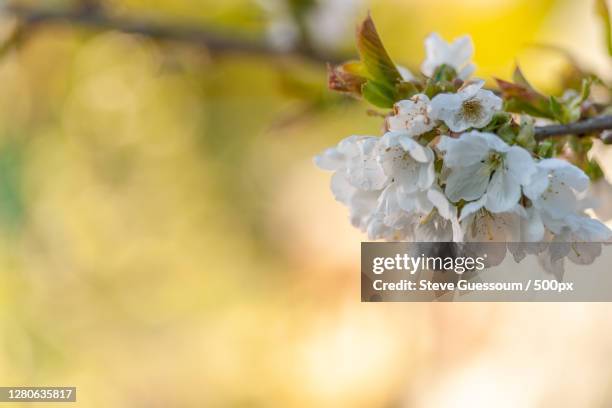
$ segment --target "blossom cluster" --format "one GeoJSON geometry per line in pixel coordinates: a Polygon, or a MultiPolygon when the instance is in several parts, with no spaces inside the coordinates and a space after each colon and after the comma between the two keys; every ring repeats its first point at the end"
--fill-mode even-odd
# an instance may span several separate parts
{"type": "Polygon", "coordinates": [[[484,80],[469,80],[474,69],[471,59],[474,51],[470,37],[464,36],[449,44],[435,33],[425,40],[426,55],[421,70],[426,79],[451,71],[450,86],[440,86],[436,92],[421,91],[395,103],[392,112],[386,117],[384,134],[380,136],[351,136],[315,157],[316,166],[333,172],[331,189],[336,199],[349,208],[351,224],[368,234],[369,238],[395,241],[516,242],[598,242],[611,240],[612,232],[605,224],[586,215],[588,203],[581,198],[589,187],[589,177],[582,169],[562,159],[538,154],[521,136],[508,138],[496,122],[502,119],[515,123],[521,117],[504,111],[504,101],[493,91],[484,88],[484,80]]]}

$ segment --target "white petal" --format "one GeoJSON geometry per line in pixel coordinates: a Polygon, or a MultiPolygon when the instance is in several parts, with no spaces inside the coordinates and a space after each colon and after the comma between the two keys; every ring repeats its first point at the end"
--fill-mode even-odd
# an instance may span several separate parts
{"type": "Polygon", "coordinates": [[[461,137],[470,137],[479,138],[483,140],[489,148],[489,149],[494,150],[498,152],[507,152],[511,147],[505,143],[500,137],[492,133],[486,132],[472,131],[465,134],[461,137]]]}
{"type": "Polygon", "coordinates": [[[498,169],[493,175],[488,186],[486,194],[487,197],[486,208],[493,213],[499,213],[508,211],[516,205],[521,195],[520,185],[508,172],[498,169]]]}
{"type": "Polygon", "coordinates": [[[350,221],[353,226],[364,231],[367,229],[367,224],[377,206],[379,195],[380,197],[380,192],[376,191],[364,191],[356,190],[351,196],[348,205],[350,212],[350,221]]]}
{"type": "Polygon", "coordinates": [[[405,211],[410,212],[415,211],[420,214],[427,214],[433,209],[433,205],[427,197],[426,191],[419,191],[407,192],[401,188],[397,188],[397,198],[399,206],[405,211]]]}
{"type": "Polygon", "coordinates": [[[427,163],[432,161],[434,156],[430,148],[423,146],[417,142],[413,139],[407,136],[404,136],[399,139],[400,144],[405,150],[409,152],[412,157],[416,160],[422,163],[427,163]]]}
{"type": "Polygon", "coordinates": [[[609,241],[612,237],[612,232],[606,225],[599,221],[586,216],[581,216],[575,215],[567,218],[568,224],[580,240],[588,242],[609,241]]]}
{"type": "Polygon", "coordinates": [[[364,136],[350,136],[340,141],[337,148],[343,154],[348,158],[355,156],[360,154],[361,150],[360,149],[359,143],[368,138],[364,136]]]}
{"type": "Polygon", "coordinates": [[[536,164],[528,151],[518,146],[511,146],[505,156],[504,164],[509,172],[520,184],[525,185],[529,184],[533,176],[536,172],[536,164]]]}
{"type": "Polygon", "coordinates": [[[436,33],[431,33],[425,40],[425,47],[427,56],[421,67],[422,71],[426,76],[432,76],[439,63],[444,57],[447,52],[448,46],[444,40],[436,33]]]}
{"type": "Polygon", "coordinates": [[[449,59],[449,63],[452,63],[457,69],[460,66],[465,64],[472,56],[474,52],[474,48],[470,36],[465,35],[455,39],[451,45],[451,54],[449,59]]]}
{"type": "MultiPolygon", "coordinates": [[[[459,74],[468,74],[472,71],[469,67],[468,63],[473,53],[473,46],[469,36],[463,36],[456,39],[450,44],[446,43],[438,34],[434,33],[429,36],[425,39],[426,58],[421,67],[423,73],[428,76],[432,75],[437,67],[446,64],[456,69],[459,74]]],[[[467,78],[467,75],[465,75],[461,78],[467,78]]]]}
{"type": "Polygon", "coordinates": [[[434,215],[431,219],[424,223],[417,224],[415,228],[415,239],[420,242],[447,242],[453,239],[453,233],[450,227],[450,223],[445,220],[440,219],[438,215],[434,215]]]}
{"type": "Polygon", "coordinates": [[[577,242],[573,242],[571,245],[571,249],[568,253],[567,256],[573,263],[581,265],[587,265],[591,264],[601,255],[602,249],[602,244],[595,242],[587,242],[583,243],[577,242]]]}
{"type": "Polygon", "coordinates": [[[337,171],[332,175],[330,183],[331,190],[336,200],[345,204],[348,205],[351,196],[358,190],[349,183],[348,177],[345,171],[337,171]]]}
{"type": "Polygon", "coordinates": [[[459,138],[452,138],[445,136],[443,136],[437,146],[438,149],[444,152],[444,163],[446,167],[453,168],[463,166],[468,166],[479,162],[486,158],[490,149],[481,139],[469,137],[469,133],[463,135],[459,138]]]}
{"type": "Polygon", "coordinates": [[[481,197],[487,189],[490,174],[485,167],[479,162],[469,166],[453,169],[447,179],[445,194],[451,201],[456,202],[462,199],[469,201],[475,200],[481,197]]]}
{"type": "Polygon", "coordinates": [[[548,172],[545,170],[537,167],[536,172],[532,175],[530,179],[523,189],[525,195],[532,200],[535,200],[540,197],[543,192],[547,189],[550,183],[548,176],[548,172]]]}
{"type": "Polygon", "coordinates": [[[348,175],[350,183],[361,190],[377,190],[382,189],[388,179],[383,169],[379,164],[374,157],[361,160],[358,160],[357,163],[353,164],[348,167],[348,175]]]}
{"type": "Polygon", "coordinates": [[[383,188],[387,180],[387,177],[375,154],[378,147],[379,138],[369,138],[361,141],[358,144],[360,154],[352,157],[347,164],[347,172],[350,184],[362,190],[378,190],[383,188]]]}
{"type": "Polygon", "coordinates": [[[544,236],[545,231],[544,226],[538,211],[535,208],[531,207],[527,209],[527,218],[521,221],[521,230],[522,240],[526,242],[538,242],[542,240],[544,236]]]}
{"type": "Polygon", "coordinates": [[[398,101],[394,106],[395,115],[387,117],[386,123],[389,131],[402,131],[412,137],[420,135],[429,131],[436,126],[436,121],[429,117],[429,98],[423,94],[417,94],[407,100],[398,101]]]}
{"type": "Polygon", "coordinates": [[[553,178],[549,186],[540,197],[533,201],[534,205],[547,213],[554,218],[562,219],[576,212],[578,205],[577,199],[573,191],[557,179],[553,178]]]}
{"type": "Polygon", "coordinates": [[[418,213],[423,214],[427,214],[431,212],[434,208],[433,204],[429,199],[427,195],[427,191],[420,190],[415,195],[415,208],[418,213]]]}
{"type": "Polygon", "coordinates": [[[565,229],[567,229],[567,224],[565,220],[551,217],[547,212],[541,210],[540,216],[546,228],[550,231],[555,234],[559,234],[565,229]]]}
{"type": "Polygon", "coordinates": [[[439,214],[445,219],[450,220],[457,217],[457,208],[451,204],[442,191],[435,189],[430,189],[427,193],[428,198],[437,209],[439,214]]]}
{"type": "Polygon", "coordinates": [[[501,110],[502,106],[502,99],[498,97],[492,92],[488,90],[479,90],[475,99],[479,100],[482,107],[482,115],[477,120],[473,122],[472,127],[477,128],[482,128],[490,123],[495,113],[501,110]]]}
{"type": "Polygon", "coordinates": [[[437,188],[432,188],[427,193],[427,197],[437,210],[440,216],[451,223],[452,236],[453,242],[459,242],[463,241],[463,232],[457,218],[457,207],[456,207],[450,203],[442,191],[437,188]]]}
{"type": "Polygon", "coordinates": [[[489,110],[497,111],[501,110],[504,101],[493,92],[489,90],[485,89],[480,89],[477,93],[476,97],[481,103],[484,109],[489,110]]]}
{"type": "Polygon", "coordinates": [[[582,170],[564,160],[552,158],[543,160],[538,163],[538,167],[551,171],[559,175],[559,177],[565,183],[577,191],[584,191],[589,186],[589,178],[582,170]]]}
{"type": "Polygon", "coordinates": [[[345,160],[345,156],[341,153],[335,148],[329,148],[320,154],[314,157],[314,162],[316,166],[324,170],[334,171],[337,170],[344,165],[345,160]]]}
{"type": "Polygon", "coordinates": [[[430,117],[435,120],[444,121],[451,130],[456,131],[461,131],[468,128],[463,126],[462,118],[458,114],[462,106],[463,98],[458,94],[445,93],[436,95],[432,100],[430,104],[431,109],[430,113],[430,117]]]}
{"type": "Polygon", "coordinates": [[[458,219],[456,217],[452,219],[451,220],[451,224],[453,235],[453,241],[456,242],[462,242],[464,239],[464,234],[458,219]]]}
{"type": "Polygon", "coordinates": [[[482,196],[479,200],[471,202],[467,204],[463,207],[461,211],[461,215],[459,220],[462,221],[482,208],[483,208],[486,201],[486,196],[482,196]]]}
{"type": "Polygon", "coordinates": [[[417,184],[419,188],[425,190],[429,188],[433,184],[435,180],[435,174],[434,163],[432,160],[429,164],[420,166],[419,176],[418,179],[417,184]]]}
{"type": "Polygon", "coordinates": [[[461,96],[462,100],[466,100],[471,98],[477,95],[477,93],[481,90],[485,83],[485,80],[475,80],[463,86],[464,87],[457,92],[461,96]]]}

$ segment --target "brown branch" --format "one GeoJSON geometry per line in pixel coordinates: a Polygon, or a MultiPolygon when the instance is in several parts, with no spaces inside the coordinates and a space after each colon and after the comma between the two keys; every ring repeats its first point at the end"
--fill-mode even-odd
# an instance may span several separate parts
{"type": "MultiPolygon", "coordinates": [[[[229,35],[211,31],[201,27],[161,24],[147,21],[107,15],[100,7],[82,7],[72,10],[60,10],[40,9],[10,4],[0,8],[0,13],[18,18],[21,24],[20,32],[42,25],[54,25],[63,24],[76,25],[101,30],[115,30],[127,33],[141,35],[154,39],[181,42],[204,48],[213,54],[240,53],[277,57],[288,56],[300,56],[319,63],[332,63],[337,64],[350,58],[324,54],[306,46],[302,46],[290,51],[280,51],[264,41],[229,35]]],[[[535,127],[535,136],[538,141],[549,137],[573,134],[583,136],[595,132],[612,129],[612,115],[607,115],[565,125],[555,125],[535,127]]],[[[604,143],[612,143],[612,137],[606,137],[604,143]]]]}
{"type": "Polygon", "coordinates": [[[0,9],[0,13],[17,17],[26,28],[42,25],[67,24],[87,27],[100,30],[116,30],[126,33],[142,35],[154,39],[181,42],[204,48],[213,54],[232,53],[241,53],[270,56],[300,56],[321,63],[338,63],[345,59],[338,56],[324,54],[307,47],[302,47],[289,51],[281,51],[264,41],[215,32],[202,27],[178,25],[168,25],[122,17],[111,16],[96,8],[82,8],[74,10],[59,10],[39,9],[16,5],[6,5],[0,9]]]}
{"type": "MultiPolygon", "coordinates": [[[[550,125],[535,128],[535,134],[536,140],[542,140],[551,136],[572,135],[584,136],[596,132],[612,129],[612,115],[605,115],[565,125],[550,125]]],[[[612,143],[612,140],[602,140],[606,143],[612,143]]]]}

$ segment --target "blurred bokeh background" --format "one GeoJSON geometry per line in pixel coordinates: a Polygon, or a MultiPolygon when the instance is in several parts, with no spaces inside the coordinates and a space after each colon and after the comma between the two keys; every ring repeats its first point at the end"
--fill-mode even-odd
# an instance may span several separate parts
{"type": "Polygon", "coordinates": [[[612,71],[592,2],[583,0],[326,0],[313,9],[308,1],[260,0],[124,0],[92,1],[48,0],[9,3],[32,10],[74,12],[77,20],[90,15],[176,27],[196,27],[221,37],[266,44],[266,51],[246,52],[222,44],[212,49],[187,41],[170,41],[63,21],[24,22],[5,10],[0,13],[1,58],[0,63],[0,385],[77,385],[80,407],[470,407],[611,406],[612,307],[605,304],[360,304],[359,249],[364,236],[350,226],[345,209],[333,199],[328,187],[330,175],[313,167],[311,157],[349,134],[380,134],[380,118],[366,115],[367,104],[327,92],[324,60],[353,55],[353,28],[369,9],[394,60],[416,71],[424,54],[422,40],[429,32],[439,31],[447,40],[468,32],[474,39],[479,76],[508,78],[517,59],[532,82],[545,92],[559,92],[559,79],[567,68],[567,56],[549,46],[563,47],[587,68],[610,80],[612,71]]]}

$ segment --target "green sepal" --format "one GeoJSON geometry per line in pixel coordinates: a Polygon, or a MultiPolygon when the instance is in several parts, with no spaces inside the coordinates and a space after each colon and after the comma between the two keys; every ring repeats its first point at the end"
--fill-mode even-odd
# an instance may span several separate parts
{"type": "Polygon", "coordinates": [[[555,151],[555,143],[550,140],[545,140],[539,144],[538,147],[537,153],[539,157],[546,158],[551,158],[553,155],[555,151]]]}
{"type": "Polygon", "coordinates": [[[506,123],[498,129],[497,133],[499,137],[507,143],[510,144],[514,144],[517,135],[516,134],[511,123],[506,123]]]}
{"type": "Polygon", "coordinates": [[[527,116],[521,116],[521,122],[520,129],[516,139],[516,143],[530,151],[534,151],[537,145],[537,142],[535,138],[535,130],[534,121],[531,117],[527,116]]]}

